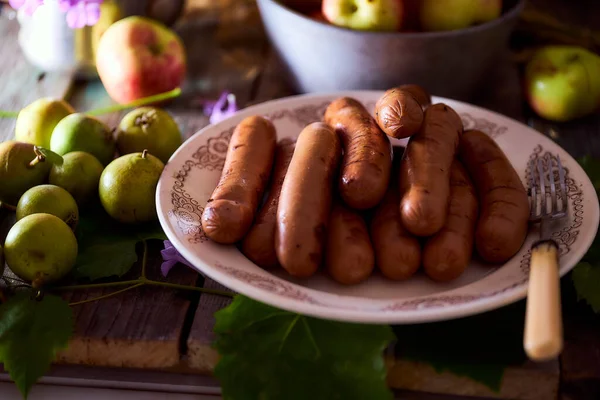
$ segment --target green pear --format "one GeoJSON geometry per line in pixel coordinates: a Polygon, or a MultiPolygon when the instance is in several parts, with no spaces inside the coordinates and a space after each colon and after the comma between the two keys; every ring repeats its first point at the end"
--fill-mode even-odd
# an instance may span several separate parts
{"type": "Polygon", "coordinates": [[[160,159],[163,163],[167,163],[172,154],[181,146],[182,142],[181,133],[177,124],[169,114],[169,113],[161,109],[153,107],[140,107],[130,112],[120,121],[116,134],[117,147],[120,155],[138,152],[142,152],[145,148],[151,154],[160,159]]]}
{"type": "Polygon", "coordinates": [[[15,223],[9,231],[5,241],[4,251],[7,265],[16,275],[25,280],[32,282],[33,286],[37,288],[49,283],[56,281],[65,276],[75,265],[78,249],[76,237],[70,227],[61,219],[53,215],[45,213],[39,213],[26,216],[15,223]]]}
{"type": "Polygon", "coordinates": [[[420,20],[421,26],[424,31],[445,31],[463,29],[472,25],[475,21],[478,15],[478,0],[447,0],[443,1],[437,0],[423,0],[421,5],[420,16],[420,20]]]}
{"type": "Polygon", "coordinates": [[[165,165],[158,158],[151,155],[145,150],[141,153],[134,153],[121,156],[110,163],[104,170],[101,176],[99,186],[99,195],[101,203],[108,214],[114,219],[122,223],[135,223],[152,221],[157,218],[155,199],[156,187],[165,165]]]}
{"type": "Polygon", "coordinates": [[[37,153],[34,145],[16,141],[7,141],[0,143],[0,201],[13,205],[16,205],[23,193],[32,187],[41,184],[47,179],[52,163],[37,153]]]}
{"type": "Polygon", "coordinates": [[[62,188],[51,184],[45,184],[36,186],[26,191],[21,197],[17,205],[16,212],[16,220],[18,221],[29,215],[40,213],[46,213],[54,215],[61,219],[75,231],[79,218],[79,210],[76,202],[69,192],[62,188]]]}
{"type": "Polygon", "coordinates": [[[72,106],[63,100],[45,97],[33,102],[21,110],[18,115],[16,122],[15,133],[15,140],[32,144],[46,148],[50,148],[50,142],[53,130],[58,123],[66,116],[75,112],[72,106]]]}
{"type": "Polygon", "coordinates": [[[79,206],[83,206],[91,202],[97,195],[100,177],[103,171],[104,167],[97,158],[88,153],[80,151],[76,151],[63,155],[63,165],[53,165],[50,171],[49,178],[49,183],[60,187],[68,191],[73,197],[79,206]]]}
{"type": "Polygon", "coordinates": [[[526,65],[525,74],[525,89],[527,101],[533,110],[540,116],[549,120],[560,122],[568,121],[591,114],[600,108],[600,57],[586,49],[574,46],[560,45],[543,47],[536,51],[526,65]]]}
{"type": "Polygon", "coordinates": [[[112,133],[108,126],[97,118],[80,113],[75,113],[64,118],[56,125],[51,138],[50,149],[60,155],[64,155],[74,151],[82,151],[87,152],[95,156],[103,165],[107,165],[113,158],[116,147],[112,133]]]}

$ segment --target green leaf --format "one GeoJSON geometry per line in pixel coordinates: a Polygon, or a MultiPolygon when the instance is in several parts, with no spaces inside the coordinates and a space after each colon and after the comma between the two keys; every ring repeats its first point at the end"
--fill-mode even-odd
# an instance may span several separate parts
{"type": "Polygon", "coordinates": [[[78,247],[78,255],[73,274],[77,279],[84,279],[95,280],[115,276],[121,277],[128,272],[138,259],[138,254],[136,250],[136,244],[142,241],[151,239],[166,240],[166,236],[158,222],[144,224],[130,225],[121,224],[111,219],[101,206],[87,211],[85,215],[81,216],[77,229],[78,247]]]}
{"type": "Polygon", "coordinates": [[[579,300],[584,300],[590,305],[595,313],[600,313],[600,292],[599,288],[600,278],[600,267],[586,262],[581,262],[576,266],[572,272],[572,278],[579,300]]]}
{"type": "Polygon", "coordinates": [[[215,346],[221,356],[214,373],[220,381],[224,399],[242,400],[247,399],[325,400],[342,399],[346,400],[359,399],[392,399],[393,395],[386,385],[386,369],[382,352],[395,337],[389,326],[362,325],[317,319],[277,309],[241,296],[236,296],[229,306],[215,313],[216,323],[214,329],[217,336],[215,346]]]}
{"type": "Polygon", "coordinates": [[[46,158],[47,162],[48,162],[55,165],[60,166],[63,164],[64,160],[62,156],[48,149],[36,146],[37,150],[46,158]]]}
{"type": "MultiPolygon", "coordinates": [[[[595,313],[600,313],[600,237],[597,234],[592,245],[579,264],[573,270],[571,274],[571,278],[579,301],[584,301],[589,304],[595,313]]],[[[586,156],[577,160],[588,175],[594,186],[597,192],[600,191],[600,160],[590,156],[586,156]]]]}
{"type": "Polygon", "coordinates": [[[56,355],[57,351],[66,348],[73,331],[73,316],[72,311],[68,304],[59,297],[51,295],[44,296],[42,300],[33,300],[31,291],[24,291],[18,293],[7,302],[0,306],[0,360],[21,392],[25,399],[28,395],[29,391],[36,381],[47,372],[56,355]]]}
{"type": "Polygon", "coordinates": [[[583,157],[578,160],[579,163],[585,171],[595,187],[596,191],[600,191],[600,159],[594,158],[588,155],[583,157]]]}

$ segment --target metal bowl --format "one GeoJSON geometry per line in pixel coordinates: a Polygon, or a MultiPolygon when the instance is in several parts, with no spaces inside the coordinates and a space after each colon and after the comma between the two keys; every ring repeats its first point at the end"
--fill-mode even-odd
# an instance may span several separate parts
{"type": "Polygon", "coordinates": [[[490,69],[504,53],[511,33],[524,6],[524,0],[504,1],[511,4],[498,19],[461,30],[438,32],[368,32],[346,29],[320,22],[300,13],[276,0],[257,0],[266,33],[283,64],[295,89],[300,93],[348,90],[383,90],[405,83],[418,83],[435,95],[459,99],[470,98],[481,85],[490,69]]]}

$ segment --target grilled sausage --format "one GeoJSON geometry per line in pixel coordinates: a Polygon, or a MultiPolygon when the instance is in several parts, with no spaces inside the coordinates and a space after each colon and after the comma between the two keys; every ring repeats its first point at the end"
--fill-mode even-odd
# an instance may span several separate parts
{"type": "Polygon", "coordinates": [[[344,96],[332,102],[328,107],[325,113],[324,121],[336,130],[340,136],[344,152],[339,179],[339,193],[344,202],[352,208],[359,210],[369,209],[377,205],[384,196],[389,180],[391,164],[391,145],[388,138],[381,130],[371,115],[359,101],[344,96]]]}
{"type": "Polygon", "coordinates": [[[399,139],[409,137],[419,131],[423,121],[423,110],[421,106],[414,97],[413,95],[399,88],[394,88],[387,91],[377,102],[375,108],[375,112],[376,120],[379,126],[388,136],[399,139]]]}
{"type": "Polygon", "coordinates": [[[514,256],[522,247],[528,232],[529,203],[526,190],[518,174],[504,153],[493,139],[483,132],[471,130],[464,133],[461,139],[459,149],[459,157],[473,179],[479,198],[480,214],[475,233],[475,246],[481,258],[490,263],[504,263],[514,256]]]}
{"type": "Polygon", "coordinates": [[[370,234],[375,252],[376,265],[384,276],[392,280],[405,280],[412,276],[419,268],[421,264],[421,245],[418,239],[409,233],[402,225],[398,206],[399,200],[398,183],[398,168],[404,149],[394,147],[394,160],[390,185],[383,200],[374,211],[370,223],[370,234]]]}
{"type": "Polygon", "coordinates": [[[398,89],[411,94],[414,97],[424,110],[431,105],[432,102],[430,94],[422,87],[418,85],[414,84],[406,84],[398,87],[398,89]]]}
{"type": "Polygon", "coordinates": [[[271,172],[276,144],[276,130],[271,122],[259,116],[252,116],[241,121],[232,134],[222,173],[219,181],[203,212],[201,221],[204,232],[211,240],[224,244],[231,244],[240,241],[250,228],[261,200],[271,172]]]}
{"type": "Polygon", "coordinates": [[[289,138],[286,138],[279,141],[277,145],[272,175],[268,194],[264,204],[259,211],[253,224],[250,230],[243,240],[241,246],[242,253],[256,264],[266,269],[273,268],[278,265],[275,249],[275,233],[277,209],[282,185],[290,162],[294,152],[295,141],[289,138]]]}
{"type": "Polygon", "coordinates": [[[400,166],[400,188],[401,192],[400,213],[403,225],[408,231],[417,236],[430,236],[436,233],[444,226],[448,211],[450,168],[455,155],[462,129],[462,121],[455,111],[445,104],[439,103],[426,108],[422,129],[410,138],[400,166]]]}
{"type": "Polygon", "coordinates": [[[332,204],[333,185],[341,155],[341,145],[338,136],[330,126],[317,122],[309,125],[303,130],[297,140],[295,150],[282,186],[278,208],[275,241],[276,254],[280,265],[294,277],[308,277],[314,274],[322,262],[326,243],[327,226],[332,204]]]}
{"type": "Polygon", "coordinates": [[[374,252],[365,220],[357,211],[350,209],[340,201],[334,203],[329,221],[326,260],[327,271],[334,280],[342,284],[348,285],[357,284],[367,279],[371,274],[374,268],[374,252]]]}
{"type": "Polygon", "coordinates": [[[477,222],[478,212],[478,204],[476,192],[471,180],[461,163],[455,158],[451,168],[450,181],[450,194],[449,211],[445,226],[436,234],[427,240],[423,250],[423,267],[427,275],[435,281],[449,281],[457,278],[462,274],[469,264],[473,253],[475,228],[477,222]]]}

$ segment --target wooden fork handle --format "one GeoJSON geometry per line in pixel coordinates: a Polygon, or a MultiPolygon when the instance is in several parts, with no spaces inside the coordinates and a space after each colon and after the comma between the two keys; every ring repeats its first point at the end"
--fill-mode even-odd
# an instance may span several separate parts
{"type": "Polygon", "coordinates": [[[532,247],[525,322],[524,349],[529,358],[534,361],[547,361],[558,356],[562,350],[563,344],[563,332],[560,293],[560,284],[557,243],[552,240],[546,240],[535,243],[532,247]]]}

